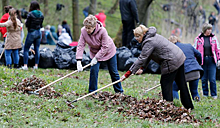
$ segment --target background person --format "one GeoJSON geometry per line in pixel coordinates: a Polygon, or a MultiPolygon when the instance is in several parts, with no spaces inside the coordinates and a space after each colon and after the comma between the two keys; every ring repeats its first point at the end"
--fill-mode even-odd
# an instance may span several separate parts
{"type": "MultiPolygon", "coordinates": [[[[10,6],[5,6],[4,8],[5,14],[1,17],[0,22],[0,23],[4,23],[4,22],[8,21],[9,17],[9,10],[13,7],[9,5],[10,6]]],[[[7,35],[6,33],[7,31],[6,27],[0,27],[0,31],[4,39],[4,42],[7,35]]]]}
{"type": "Polygon", "coordinates": [[[35,64],[34,69],[38,69],[38,65],[40,57],[39,49],[42,36],[40,29],[40,28],[44,27],[42,25],[44,18],[43,14],[40,10],[40,6],[38,2],[36,1],[32,1],[30,4],[29,13],[27,17],[26,23],[25,23],[28,30],[28,32],[25,43],[24,48],[24,66],[22,68],[23,70],[27,70],[28,69],[27,64],[28,66],[28,53],[31,45],[34,44],[35,58],[35,64]]]}
{"type": "Polygon", "coordinates": [[[219,43],[216,36],[213,34],[212,33],[212,25],[207,23],[206,22],[203,26],[202,31],[195,39],[194,47],[201,53],[202,57],[202,64],[201,64],[204,71],[204,74],[202,78],[202,82],[203,96],[209,96],[208,80],[210,84],[210,86],[211,96],[215,99],[217,99],[217,95],[216,76],[216,63],[219,67],[220,65],[220,60],[219,62],[220,56],[220,50],[219,43]]]}
{"type": "Polygon", "coordinates": [[[133,31],[133,30],[135,27],[135,21],[139,24],[138,12],[136,2],[135,0],[120,0],[119,3],[120,10],[123,27],[122,36],[122,45],[128,47],[129,44],[134,36],[133,31]]]}
{"type": "Polygon", "coordinates": [[[47,43],[50,45],[56,45],[58,39],[57,35],[55,31],[55,27],[53,26],[51,26],[50,29],[50,31],[48,35],[47,36],[47,43]]]}
{"type": "Polygon", "coordinates": [[[22,46],[21,45],[21,24],[20,20],[16,18],[16,10],[13,8],[9,10],[10,19],[7,21],[3,23],[0,23],[0,27],[6,27],[7,29],[7,34],[8,32],[5,42],[5,54],[6,64],[8,68],[11,68],[12,63],[11,54],[12,53],[14,61],[14,68],[18,68],[19,66],[19,50],[22,46]]]}
{"type": "Polygon", "coordinates": [[[181,102],[185,108],[189,109],[189,108],[193,109],[194,107],[186,84],[184,70],[184,62],[186,57],[182,51],[182,50],[162,36],[156,33],[156,29],[157,28],[153,27],[148,28],[143,25],[141,25],[134,30],[134,34],[136,39],[139,43],[142,43],[142,50],[140,55],[138,59],[122,77],[121,79],[124,80],[130,76],[132,74],[140,74],[144,71],[142,69],[147,66],[151,59],[153,60],[161,66],[161,78],[160,83],[161,85],[163,98],[168,101],[173,101],[173,100],[172,86],[174,79],[180,89],[181,102]]]}
{"type": "Polygon", "coordinates": [[[63,20],[65,21],[62,21],[62,27],[66,29],[66,31],[69,35],[71,38],[72,40],[71,30],[68,24],[67,25],[67,21],[63,20]]]}
{"type": "Polygon", "coordinates": [[[58,25],[57,32],[57,37],[58,37],[62,34],[62,30],[64,28],[60,25],[58,25]]]}
{"type": "MultiPolygon", "coordinates": [[[[96,17],[92,15],[90,15],[84,19],[83,23],[84,27],[82,27],[81,32],[80,38],[78,43],[76,55],[77,63],[77,68],[78,72],[83,70],[81,62],[86,43],[87,43],[90,51],[90,58],[92,58],[90,71],[89,92],[93,92],[93,91],[97,90],[98,78],[99,67],[101,62],[106,62],[108,66],[110,77],[111,75],[112,82],[116,81],[120,79],[119,74],[117,69],[116,48],[116,47],[113,41],[109,36],[106,30],[100,22],[101,21],[97,21],[96,17]]],[[[120,82],[118,83],[113,85],[115,93],[122,93],[123,91],[122,87],[120,82]]]]}
{"type": "MultiPolygon", "coordinates": [[[[198,86],[199,78],[201,78],[203,74],[203,70],[201,66],[200,66],[202,62],[201,53],[194,48],[191,44],[185,44],[181,43],[181,41],[177,38],[179,37],[174,36],[170,36],[168,40],[175,44],[177,46],[182,50],[186,57],[186,59],[184,63],[185,75],[186,80],[189,84],[189,86],[192,98],[197,101],[201,100],[198,92],[198,86]]],[[[173,84],[173,97],[177,99],[179,99],[179,95],[178,94],[179,89],[175,81],[173,84]]]]}
{"type": "Polygon", "coordinates": [[[97,19],[98,20],[102,23],[104,27],[106,27],[105,20],[106,20],[106,16],[104,12],[104,10],[102,10],[96,15],[95,16],[97,19]]]}
{"type": "Polygon", "coordinates": [[[67,32],[66,31],[64,27],[62,30],[62,33],[61,34],[58,38],[58,42],[62,42],[67,45],[71,44],[72,42],[71,38],[67,32]]]}
{"type": "Polygon", "coordinates": [[[22,21],[21,12],[20,10],[16,10],[16,15],[19,20],[20,20],[21,24],[21,44],[23,48],[23,42],[24,36],[23,25],[22,21]]]}

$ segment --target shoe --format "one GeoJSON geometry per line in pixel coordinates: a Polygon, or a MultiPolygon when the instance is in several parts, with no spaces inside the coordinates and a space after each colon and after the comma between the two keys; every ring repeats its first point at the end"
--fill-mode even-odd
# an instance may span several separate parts
{"type": "Polygon", "coordinates": [[[217,98],[217,96],[212,96],[212,97],[215,101],[217,98]]]}
{"type": "Polygon", "coordinates": [[[20,69],[24,70],[28,70],[28,67],[22,66],[20,69]]]}
{"type": "Polygon", "coordinates": [[[9,67],[7,68],[12,69],[11,65],[10,64],[6,66],[9,67]]]}
{"type": "Polygon", "coordinates": [[[19,65],[18,64],[14,64],[14,68],[17,69],[19,68],[19,65]]]}
{"type": "Polygon", "coordinates": [[[38,67],[36,66],[34,66],[33,69],[38,69],[38,67]]]}

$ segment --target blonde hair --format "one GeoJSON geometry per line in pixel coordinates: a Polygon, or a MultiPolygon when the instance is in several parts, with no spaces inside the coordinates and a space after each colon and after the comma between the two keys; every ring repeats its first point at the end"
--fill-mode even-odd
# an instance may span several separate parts
{"type": "Polygon", "coordinates": [[[169,41],[175,44],[175,43],[180,42],[181,42],[179,38],[176,36],[170,36],[168,39],[169,41]]]}
{"type": "Polygon", "coordinates": [[[143,25],[139,25],[138,27],[133,30],[134,34],[145,34],[148,30],[148,28],[147,27],[143,25]]]}
{"type": "Polygon", "coordinates": [[[83,24],[85,26],[95,27],[96,26],[97,18],[94,16],[90,14],[89,16],[84,19],[83,24]]]}

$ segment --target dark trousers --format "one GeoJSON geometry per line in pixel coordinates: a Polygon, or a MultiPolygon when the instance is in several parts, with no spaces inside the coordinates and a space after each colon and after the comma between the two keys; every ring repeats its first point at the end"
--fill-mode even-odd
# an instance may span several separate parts
{"type": "MultiPolygon", "coordinates": [[[[90,76],[89,89],[89,93],[94,91],[97,90],[98,79],[98,75],[100,64],[102,62],[98,62],[96,65],[92,66],[91,65],[90,72],[90,76]]],[[[107,63],[108,68],[110,76],[111,76],[112,82],[114,82],[120,79],[120,78],[117,68],[117,63],[116,56],[115,54],[112,58],[106,61],[107,63]]],[[[123,92],[123,89],[121,85],[121,82],[117,83],[113,85],[114,90],[116,93],[121,92],[123,92]]],[[[103,75],[102,77],[104,77],[103,75]]]]}
{"type": "Polygon", "coordinates": [[[186,109],[190,109],[188,108],[194,109],[191,98],[189,92],[186,82],[185,77],[184,64],[178,68],[178,69],[171,73],[162,75],[161,78],[161,82],[160,80],[161,85],[163,98],[168,101],[173,101],[173,95],[172,88],[174,79],[177,85],[180,90],[180,98],[183,105],[186,109]]]}
{"type": "Polygon", "coordinates": [[[135,21],[133,20],[122,20],[123,25],[122,40],[122,45],[128,47],[129,47],[129,45],[131,41],[134,37],[133,30],[135,27],[135,21]]]}

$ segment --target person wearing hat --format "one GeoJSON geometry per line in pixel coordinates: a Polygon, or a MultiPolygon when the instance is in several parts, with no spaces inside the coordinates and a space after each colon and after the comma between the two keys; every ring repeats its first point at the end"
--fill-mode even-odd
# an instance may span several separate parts
{"type": "Polygon", "coordinates": [[[195,39],[194,47],[201,53],[202,57],[202,64],[201,64],[204,71],[204,74],[202,78],[202,82],[203,96],[209,96],[208,80],[210,83],[210,88],[211,96],[214,98],[212,99],[217,99],[217,95],[216,80],[216,63],[218,67],[219,65],[220,67],[220,60],[219,62],[220,56],[220,50],[219,43],[216,36],[213,34],[212,33],[212,25],[207,23],[206,22],[203,26],[202,31],[195,39]]]}

